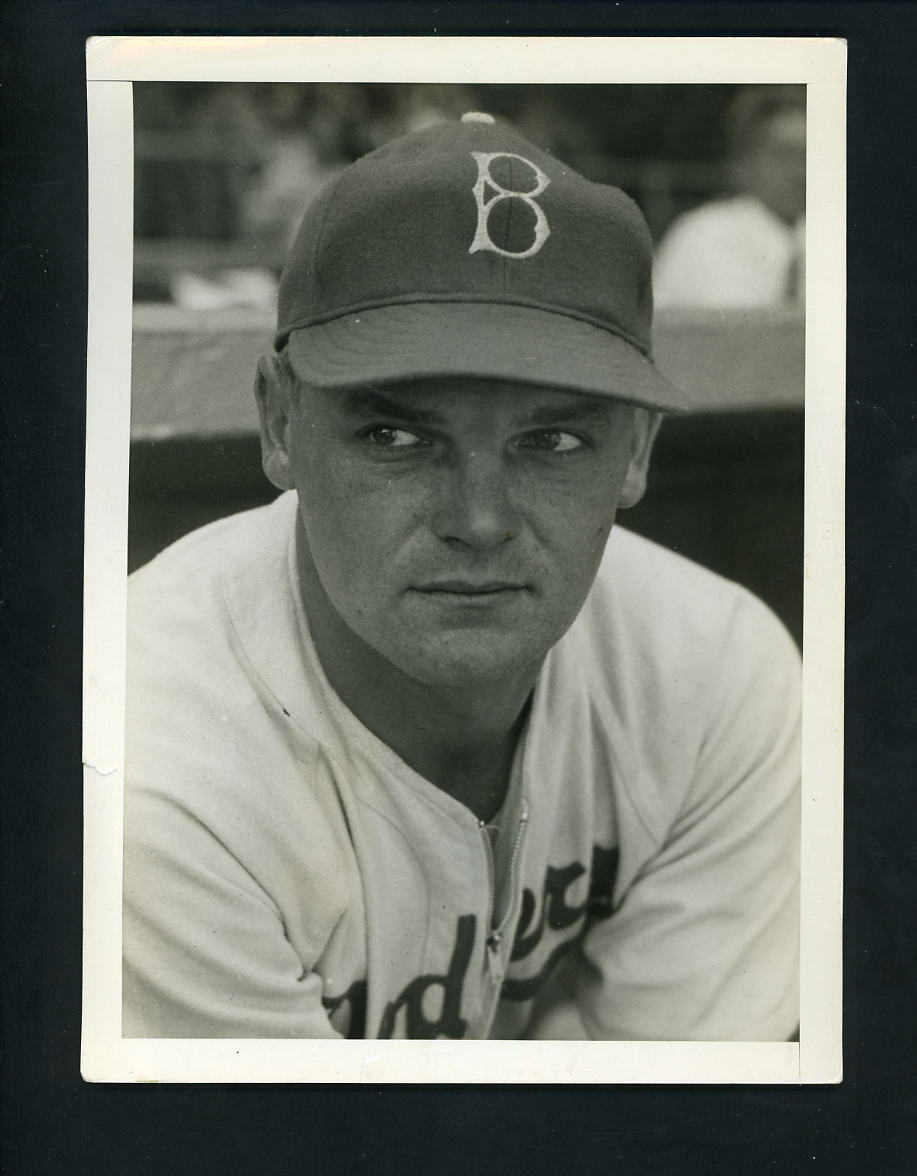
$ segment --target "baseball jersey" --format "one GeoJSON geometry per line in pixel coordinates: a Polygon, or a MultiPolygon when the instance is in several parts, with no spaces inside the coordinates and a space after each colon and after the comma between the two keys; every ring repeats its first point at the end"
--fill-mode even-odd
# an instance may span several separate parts
{"type": "Polygon", "coordinates": [[[496,833],[410,767],[360,722],[330,687],[312,643],[298,588],[295,558],[296,498],[289,492],[267,507],[217,522],[182,539],[130,578],[125,818],[123,1033],[132,1037],[336,1037],[782,1040],[797,1024],[799,668],[795,646],[773,615],[747,591],[619,527],[613,530],[599,574],[579,617],[543,661],[496,833]]]}

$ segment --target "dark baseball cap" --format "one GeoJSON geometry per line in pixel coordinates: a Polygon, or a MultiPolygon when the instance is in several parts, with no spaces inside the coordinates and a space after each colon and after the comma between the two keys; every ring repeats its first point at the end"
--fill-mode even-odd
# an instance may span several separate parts
{"type": "Polygon", "coordinates": [[[295,372],[311,386],[330,389],[460,376],[514,381],[603,396],[668,412],[687,411],[687,396],[661,375],[651,360],[652,250],[648,228],[637,206],[619,189],[589,181],[487,114],[471,113],[456,121],[406,135],[365,156],[338,175],[306,211],[281,278],[275,349],[286,347],[295,372]]]}

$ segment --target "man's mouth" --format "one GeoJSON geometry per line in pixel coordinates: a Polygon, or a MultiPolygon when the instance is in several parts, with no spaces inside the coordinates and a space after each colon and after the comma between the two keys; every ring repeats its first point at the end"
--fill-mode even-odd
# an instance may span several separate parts
{"type": "Polygon", "coordinates": [[[431,598],[457,602],[476,601],[482,603],[489,601],[495,601],[526,590],[528,586],[523,583],[499,580],[480,581],[461,579],[452,579],[426,583],[415,586],[413,590],[431,598]]]}

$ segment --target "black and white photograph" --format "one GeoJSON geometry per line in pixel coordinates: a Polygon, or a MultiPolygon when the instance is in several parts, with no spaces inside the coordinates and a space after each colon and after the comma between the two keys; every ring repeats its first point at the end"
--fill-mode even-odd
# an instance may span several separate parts
{"type": "Polygon", "coordinates": [[[529,42],[505,72],[448,59],[448,39],[413,47],[399,81],[368,72],[304,43],[297,65],[224,67],[148,63],[141,48],[128,78],[108,37],[95,75],[90,42],[90,365],[87,454],[87,605],[87,895],[83,1054],[88,1079],[315,1081],[545,1081],[839,1081],[840,682],[834,648],[842,631],[842,314],[843,46],[802,38],[729,57],[698,43],[694,71],[674,69],[693,42],[609,43],[600,81],[587,45],[558,80],[529,42]],[[94,360],[103,333],[118,347],[94,360]]]}

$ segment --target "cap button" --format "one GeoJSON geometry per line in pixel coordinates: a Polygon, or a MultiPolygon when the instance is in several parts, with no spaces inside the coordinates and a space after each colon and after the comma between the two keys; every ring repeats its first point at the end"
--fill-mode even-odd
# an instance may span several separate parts
{"type": "Polygon", "coordinates": [[[487,113],[475,111],[471,111],[463,114],[461,117],[461,123],[469,123],[478,122],[488,124],[494,124],[495,120],[493,116],[487,113]]]}

